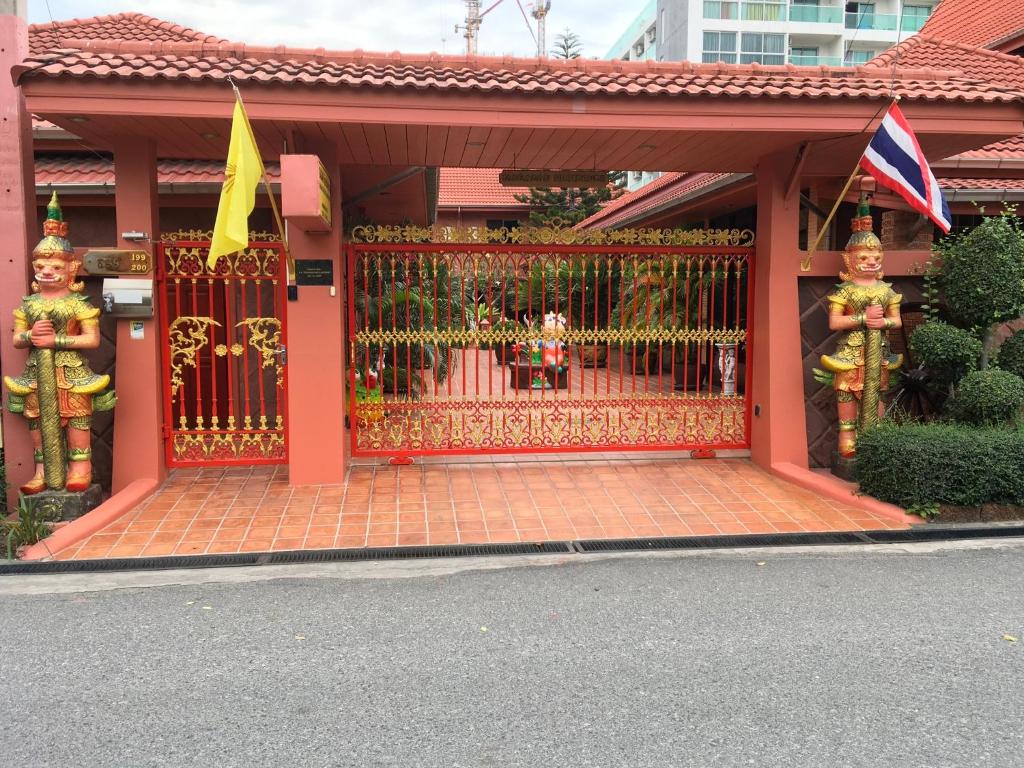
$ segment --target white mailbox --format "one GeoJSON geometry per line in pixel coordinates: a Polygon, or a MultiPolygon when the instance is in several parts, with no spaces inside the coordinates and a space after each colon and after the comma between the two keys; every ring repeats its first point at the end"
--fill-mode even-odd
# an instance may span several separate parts
{"type": "Polygon", "coordinates": [[[130,278],[106,278],[103,282],[103,288],[102,297],[103,301],[102,312],[115,317],[153,317],[153,283],[152,279],[130,278]]]}

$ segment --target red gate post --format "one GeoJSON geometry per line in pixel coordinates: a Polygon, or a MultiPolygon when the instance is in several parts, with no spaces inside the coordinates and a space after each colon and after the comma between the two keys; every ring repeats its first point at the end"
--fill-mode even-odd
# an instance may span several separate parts
{"type": "Polygon", "coordinates": [[[785,194],[786,181],[795,163],[795,153],[781,153],[763,158],[756,170],[757,186],[757,256],[755,260],[751,357],[747,365],[753,368],[752,390],[748,395],[753,406],[751,438],[752,459],[766,470],[779,463],[789,463],[805,469],[808,465],[797,273],[800,256],[798,249],[799,205],[799,185],[795,185],[789,197],[785,194]]]}
{"type": "Polygon", "coordinates": [[[298,286],[298,301],[290,302],[287,309],[287,366],[288,370],[287,419],[289,462],[289,480],[291,484],[334,484],[344,482],[345,342],[343,334],[346,290],[342,244],[341,177],[334,147],[325,143],[307,142],[304,151],[318,154],[331,179],[331,228],[329,232],[308,234],[295,227],[290,228],[289,241],[292,255],[296,260],[313,259],[330,260],[333,266],[333,286],[298,286]]]}
{"type": "MultiPolygon", "coordinates": [[[[154,318],[143,320],[143,338],[131,338],[129,320],[118,318],[115,367],[115,386],[118,402],[114,417],[113,466],[112,489],[115,493],[136,480],[149,479],[161,482],[166,474],[162,436],[162,375],[159,325],[163,320],[154,306],[154,318]]],[[[159,240],[159,203],[157,189],[157,163],[155,141],[144,137],[119,137],[114,154],[116,222],[119,248],[146,249],[151,253],[153,265],[157,263],[153,242],[159,240]],[[150,242],[126,241],[120,235],[129,232],[143,232],[150,238],[150,242]]]]}
{"type": "MultiPolygon", "coordinates": [[[[28,287],[28,254],[33,242],[29,233],[36,232],[34,172],[30,118],[21,92],[7,76],[0,79],[0,179],[0,234],[4,257],[0,262],[0,360],[3,375],[19,375],[24,368],[27,352],[14,349],[11,343],[14,319],[12,313],[19,305],[28,287]]],[[[31,443],[22,417],[2,408],[4,449],[10,503],[16,502],[18,486],[29,478],[33,471],[31,443]]],[[[28,55],[28,39],[25,0],[17,0],[0,10],[0,71],[7,72],[28,55]]]]}

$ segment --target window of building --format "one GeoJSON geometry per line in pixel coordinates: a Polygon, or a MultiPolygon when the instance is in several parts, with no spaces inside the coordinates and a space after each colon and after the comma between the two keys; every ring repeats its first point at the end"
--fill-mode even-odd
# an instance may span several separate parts
{"type": "Polygon", "coordinates": [[[903,9],[901,26],[904,31],[918,31],[923,27],[932,10],[930,6],[912,5],[905,5],[903,9]]]}
{"type": "Polygon", "coordinates": [[[655,44],[657,39],[657,33],[656,26],[652,25],[647,31],[646,35],[648,44],[655,44]]]}
{"type": "Polygon", "coordinates": [[[760,21],[785,21],[786,17],[786,3],[779,0],[753,0],[743,2],[742,7],[742,17],[745,20],[760,21]]]}
{"type": "Polygon", "coordinates": [[[739,3],[735,0],[705,0],[704,5],[704,18],[709,19],[738,19],[738,7],[739,3]]]}
{"type": "Polygon", "coordinates": [[[846,51],[844,58],[844,65],[851,66],[855,66],[865,64],[876,57],[877,53],[872,50],[851,49],[846,51]]]}
{"type": "Polygon", "coordinates": [[[667,20],[667,10],[663,8],[661,11],[660,22],[657,26],[658,30],[660,30],[661,37],[661,41],[664,42],[666,31],[667,33],[667,28],[666,24],[667,20]]]}
{"type": "Polygon", "coordinates": [[[785,34],[742,33],[740,63],[780,64],[785,64],[785,34]]]}
{"type": "Polygon", "coordinates": [[[871,2],[846,2],[846,16],[845,25],[848,28],[865,29],[873,29],[875,22],[875,3],[871,2]]]}
{"type": "Polygon", "coordinates": [[[638,57],[642,56],[645,50],[645,45],[643,39],[640,39],[634,44],[633,49],[634,54],[638,57]]]}
{"type": "Polygon", "coordinates": [[[703,49],[702,62],[707,63],[714,63],[718,62],[737,63],[737,32],[728,32],[706,31],[703,34],[703,49]]]}
{"type": "Polygon", "coordinates": [[[515,228],[520,226],[522,222],[517,219],[488,219],[485,226],[489,229],[496,229],[494,230],[505,228],[510,229],[515,228]]]}
{"type": "Polygon", "coordinates": [[[797,65],[814,66],[818,64],[819,47],[793,47],[790,51],[790,63],[797,65]]]}

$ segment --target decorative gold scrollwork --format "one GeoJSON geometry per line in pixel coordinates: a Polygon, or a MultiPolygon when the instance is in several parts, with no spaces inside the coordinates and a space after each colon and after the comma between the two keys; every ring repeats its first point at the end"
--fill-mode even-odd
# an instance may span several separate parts
{"type": "Polygon", "coordinates": [[[212,269],[207,265],[208,245],[194,246],[180,246],[170,245],[165,248],[167,275],[172,278],[235,277],[256,279],[267,278],[277,278],[280,272],[281,254],[276,246],[252,247],[238,253],[219,257],[212,269]]]}
{"type": "MultiPolygon", "coordinates": [[[[188,230],[183,229],[170,232],[162,232],[160,236],[161,241],[167,242],[182,241],[211,241],[213,237],[213,230],[188,229],[188,230]]],[[[252,242],[280,242],[280,235],[271,232],[261,231],[250,231],[248,239],[252,242]]]]}
{"type": "Polygon", "coordinates": [[[567,228],[526,226],[509,228],[461,227],[437,225],[429,227],[386,225],[359,225],[352,229],[351,238],[354,243],[393,243],[397,244],[434,243],[479,244],[495,243],[504,244],[666,246],[707,246],[752,247],[755,241],[755,233],[749,229],[703,229],[693,230],[648,228],[640,229],[590,229],[582,230],[567,228]]]}
{"type": "Polygon", "coordinates": [[[198,352],[209,343],[209,327],[222,325],[211,317],[183,316],[175,319],[169,326],[170,362],[170,386],[172,399],[176,397],[183,384],[182,369],[186,366],[195,368],[198,352]]]}
{"type": "Polygon", "coordinates": [[[282,387],[284,374],[283,367],[277,354],[280,343],[282,327],[280,319],[272,317],[251,317],[237,323],[235,327],[246,326],[249,332],[249,344],[260,353],[261,365],[264,369],[274,367],[276,371],[276,383],[278,387],[282,387]]]}

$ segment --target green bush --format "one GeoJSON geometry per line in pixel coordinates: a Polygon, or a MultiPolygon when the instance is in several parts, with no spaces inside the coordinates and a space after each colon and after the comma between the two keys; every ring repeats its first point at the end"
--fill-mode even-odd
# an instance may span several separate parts
{"type": "Polygon", "coordinates": [[[969,371],[975,370],[982,350],[982,343],[969,332],[940,321],[930,321],[916,328],[909,339],[910,347],[916,360],[922,363],[934,379],[943,383],[954,383],[969,371]]]}
{"type": "Polygon", "coordinates": [[[1018,331],[1012,336],[1005,340],[998,352],[998,366],[1003,370],[1024,378],[1024,331],[1018,331]]]}
{"type": "Polygon", "coordinates": [[[1014,374],[998,369],[990,369],[983,371],[974,371],[966,375],[958,384],[953,398],[947,404],[948,413],[958,421],[968,424],[979,425],[996,425],[1014,421],[1019,415],[1024,404],[1024,379],[1014,374]]]}
{"type": "Polygon", "coordinates": [[[942,263],[940,281],[943,293],[953,316],[965,326],[987,330],[994,324],[1017,318],[1024,309],[1024,232],[1015,216],[1001,215],[985,218],[981,224],[967,231],[946,238],[936,245],[942,263]]]}
{"type": "Polygon", "coordinates": [[[905,508],[923,508],[937,504],[973,506],[988,502],[1024,504],[1024,430],[1004,428],[978,428],[942,423],[897,425],[891,422],[885,422],[858,436],[855,469],[855,477],[862,492],[905,508]]]}

